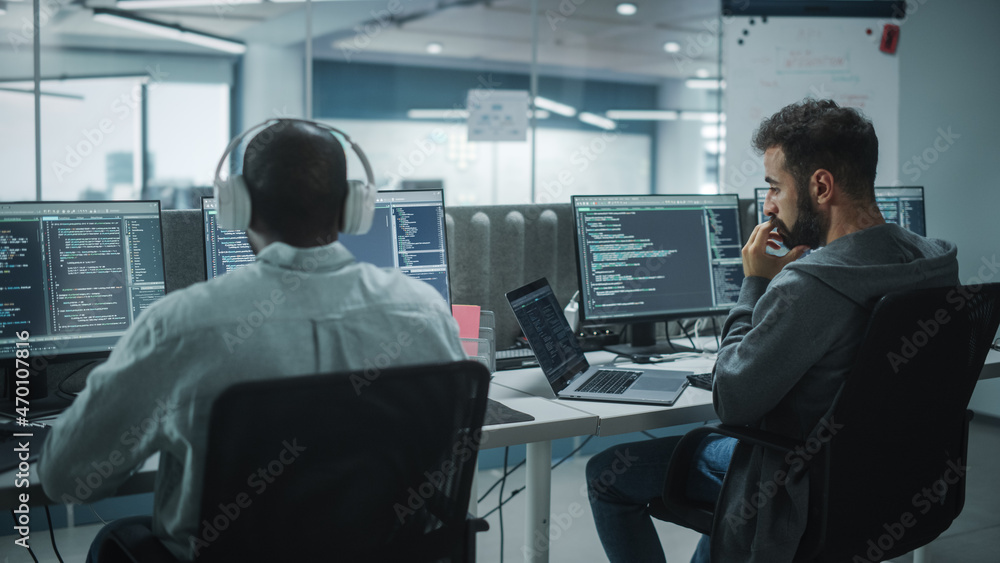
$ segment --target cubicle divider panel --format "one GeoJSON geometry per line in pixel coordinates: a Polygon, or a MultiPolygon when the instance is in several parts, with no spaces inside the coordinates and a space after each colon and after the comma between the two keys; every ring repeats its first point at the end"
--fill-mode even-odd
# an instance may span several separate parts
{"type": "Polygon", "coordinates": [[[496,335],[497,349],[505,349],[512,345],[520,330],[505,298],[505,293],[540,277],[546,277],[552,285],[561,304],[565,306],[578,288],[572,214],[570,204],[547,205],[512,205],[455,207],[448,209],[448,234],[452,303],[478,305],[496,313],[496,335]]]}
{"type": "Polygon", "coordinates": [[[206,279],[205,262],[205,249],[203,231],[202,214],[200,210],[167,210],[162,212],[161,219],[163,236],[165,283],[167,293],[183,288],[206,279]]]}

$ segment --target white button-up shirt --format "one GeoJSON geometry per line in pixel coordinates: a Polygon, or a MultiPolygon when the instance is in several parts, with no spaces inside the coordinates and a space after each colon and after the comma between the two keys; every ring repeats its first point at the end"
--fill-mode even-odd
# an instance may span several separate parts
{"type": "Polygon", "coordinates": [[[160,451],[155,497],[154,530],[177,556],[190,558],[190,538],[198,535],[198,517],[210,406],[222,389],[239,382],[273,377],[361,370],[459,360],[465,358],[448,305],[433,288],[397,272],[358,262],[340,242],[320,247],[302,249],[275,242],[261,251],[255,263],[215,279],[167,295],[144,312],[120,340],[107,361],[93,370],[74,404],[59,417],[44,446],[38,469],[46,494],[57,501],[84,503],[110,496],[149,456],[160,451]]]}

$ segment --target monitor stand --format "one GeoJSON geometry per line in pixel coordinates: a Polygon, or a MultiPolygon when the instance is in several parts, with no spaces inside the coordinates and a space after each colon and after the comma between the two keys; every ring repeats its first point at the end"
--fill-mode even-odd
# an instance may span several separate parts
{"type": "Polygon", "coordinates": [[[56,415],[66,409],[73,402],[73,397],[59,392],[49,393],[48,388],[46,370],[33,370],[27,385],[17,385],[16,380],[16,372],[9,368],[0,370],[2,384],[2,396],[0,396],[0,415],[16,419],[22,416],[16,409],[27,407],[27,420],[33,420],[44,417],[56,415]],[[21,395],[29,402],[17,404],[17,387],[27,387],[28,391],[27,396],[21,395]]]}
{"type": "Polygon", "coordinates": [[[656,322],[630,323],[629,328],[631,335],[631,343],[605,346],[605,350],[628,357],[635,356],[652,356],[667,355],[682,352],[698,352],[693,348],[675,344],[667,340],[658,342],[656,338],[656,322]]]}

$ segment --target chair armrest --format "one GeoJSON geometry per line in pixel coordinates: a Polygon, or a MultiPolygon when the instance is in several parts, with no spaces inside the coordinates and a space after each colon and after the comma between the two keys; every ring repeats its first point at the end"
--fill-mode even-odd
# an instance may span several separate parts
{"type": "Polygon", "coordinates": [[[471,532],[475,533],[487,531],[491,528],[490,527],[488,521],[483,518],[479,518],[469,513],[467,519],[468,524],[471,532]]]}
{"type": "MultiPolygon", "coordinates": [[[[134,563],[178,563],[177,559],[153,533],[149,527],[138,523],[119,525],[109,533],[109,540],[115,543],[124,555],[134,563]]],[[[109,546],[110,550],[115,548],[109,546]]]]}
{"type": "Polygon", "coordinates": [[[716,424],[702,426],[688,432],[678,443],[670,462],[662,494],[662,506],[657,505],[649,507],[654,517],[679,524],[705,534],[710,534],[714,517],[715,504],[688,499],[686,492],[695,451],[706,435],[718,434],[734,438],[752,444],[786,453],[793,451],[802,444],[789,438],[752,428],[716,424]]]}

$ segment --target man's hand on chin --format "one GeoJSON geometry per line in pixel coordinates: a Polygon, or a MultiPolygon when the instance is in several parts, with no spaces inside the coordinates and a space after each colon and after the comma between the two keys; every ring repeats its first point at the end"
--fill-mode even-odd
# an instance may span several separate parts
{"type": "Polygon", "coordinates": [[[801,245],[792,249],[782,257],[766,254],[767,246],[778,250],[781,246],[782,238],[780,234],[774,230],[771,222],[765,222],[755,227],[747,243],[742,249],[742,260],[745,277],[759,276],[769,280],[774,278],[785,266],[803,256],[809,247],[801,245]]]}

